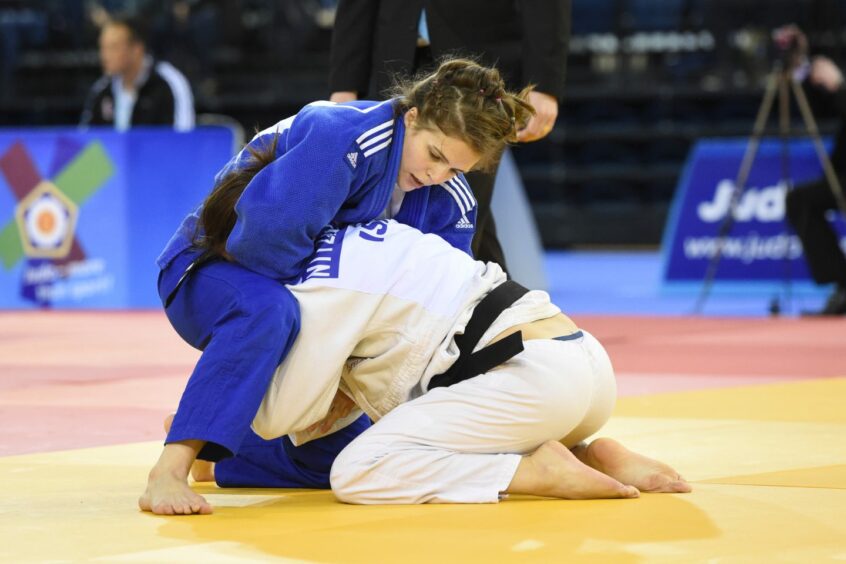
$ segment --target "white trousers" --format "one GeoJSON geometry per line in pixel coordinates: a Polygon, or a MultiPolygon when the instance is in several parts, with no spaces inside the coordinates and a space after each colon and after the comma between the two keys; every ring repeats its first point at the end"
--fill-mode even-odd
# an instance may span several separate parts
{"type": "Polygon", "coordinates": [[[616,398],[616,385],[610,360],[601,344],[586,331],[582,337],[567,341],[544,339],[524,341],[525,350],[504,364],[486,373],[448,387],[437,388],[396,408],[351,442],[337,457],[331,469],[331,486],[340,501],[361,504],[484,503],[497,502],[512,480],[522,455],[530,453],[549,440],[562,440],[568,446],[574,446],[597,431],[610,417],[616,398]]]}

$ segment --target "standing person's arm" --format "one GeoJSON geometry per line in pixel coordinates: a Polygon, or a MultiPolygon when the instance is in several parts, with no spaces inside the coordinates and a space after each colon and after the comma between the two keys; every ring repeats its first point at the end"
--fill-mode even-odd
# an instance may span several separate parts
{"type": "MultiPolygon", "coordinates": [[[[163,61],[156,64],[156,71],[168,85],[172,101],[168,109],[169,117],[168,121],[176,131],[189,131],[193,129],[195,124],[195,112],[193,95],[190,84],[185,76],[177,69],[169,63],[163,61]]],[[[164,112],[165,108],[160,109],[164,112]]]]}
{"type": "Polygon", "coordinates": [[[846,117],[846,98],[842,89],[843,83],[843,75],[839,68],[826,56],[816,56],[809,60],[810,47],[807,37],[801,29],[794,24],[789,24],[773,30],[772,35],[775,54],[783,67],[794,79],[800,81],[804,92],[813,111],[836,112],[840,118],[846,117]]]}
{"type": "Polygon", "coordinates": [[[344,102],[358,99],[368,88],[372,71],[372,45],[375,34],[376,20],[380,0],[340,0],[338,4],[332,38],[329,84],[331,93],[330,100],[334,102],[344,102]]]}
{"type": "Polygon", "coordinates": [[[94,83],[89,91],[85,101],[79,123],[80,127],[85,127],[97,125],[102,125],[104,122],[102,114],[102,99],[103,91],[110,87],[111,81],[108,76],[103,76],[94,83]]]}
{"type": "Polygon", "coordinates": [[[567,56],[570,33],[571,5],[570,0],[523,0],[520,4],[521,8],[523,45],[522,80],[523,85],[535,84],[537,89],[529,95],[529,101],[535,108],[537,113],[530,121],[526,128],[519,133],[518,140],[525,142],[533,141],[545,137],[552,129],[557,118],[559,101],[563,99],[567,56]]]}
{"type": "Polygon", "coordinates": [[[825,90],[831,97],[832,105],[840,118],[846,120],[846,89],[844,89],[844,77],[842,72],[838,66],[829,58],[822,56],[817,56],[812,60],[809,77],[809,81],[813,84],[825,90]]]}

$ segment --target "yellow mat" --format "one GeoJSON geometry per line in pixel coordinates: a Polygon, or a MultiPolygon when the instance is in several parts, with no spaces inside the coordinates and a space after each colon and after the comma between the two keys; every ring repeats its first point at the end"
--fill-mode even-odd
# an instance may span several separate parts
{"type": "Polygon", "coordinates": [[[518,498],[495,505],[347,506],[336,502],[329,492],[294,490],[220,490],[204,483],[195,487],[217,507],[213,516],[158,517],[136,511],[135,500],[143,487],[148,469],[160,450],[158,442],[0,458],[0,562],[69,561],[118,562],[551,562],[815,562],[846,560],[846,378],[669,394],[623,399],[603,434],[621,439],[627,446],[670,462],[695,484],[690,495],[644,495],[638,500],[570,501],[518,498]]]}

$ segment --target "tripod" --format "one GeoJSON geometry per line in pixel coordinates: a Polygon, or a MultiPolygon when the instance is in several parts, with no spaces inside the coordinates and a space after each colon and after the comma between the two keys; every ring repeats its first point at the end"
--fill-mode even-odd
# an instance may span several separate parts
{"type": "MultiPolygon", "coordinates": [[[[819,162],[822,166],[827,183],[837,203],[838,208],[846,217],[846,200],[842,188],[821,140],[818,128],[807,98],[798,81],[792,77],[791,69],[781,61],[776,61],[768,77],[763,98],[757,114],[752,133],[740,166],[726,216],[719,228],[715,252],[708,265],[700,294],[694,309],[694,314],[701,314],[712,288],[728,234],[734,224],[735,211],[745,189],[748,178],[769,118],[773,103],[777,93],[779,100],[779,130],[782,143],[782,180],[787,186],[792,187],[792,181],[789,169],[788,141],[791,136],[789,95],[792,91],[804,123],[805,132],[804,136],[812,139],[819,162]]],[[[776,315],[779,311],[778,303],[775,299],[770,312],[776,315]]]]}

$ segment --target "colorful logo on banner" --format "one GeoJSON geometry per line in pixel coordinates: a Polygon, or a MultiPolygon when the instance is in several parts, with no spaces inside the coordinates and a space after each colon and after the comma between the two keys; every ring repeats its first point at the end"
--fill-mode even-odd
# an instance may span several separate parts
{"type": "Polygon", "coordinates": [[[105,266],[101,260],[88,260],[76,233],[80,207],[94,194],[101,189],[113,173],[113,166],[100,142],[83,143],[73,138],[58,137],[55,143],[52,162],[46,177],[39,172],[35,162],[23,142],[14,142],[0,158],[0,172],[18,202],[15,208],[14,218],[0,228],[0,259],[7,270],[27,259],[22,271],[21,296],[28,300],[46,307],[56,300],[83,297],[107,286],[110,279],[104,274],[105,266]],[[72,280],[76,280],[76,284],[67,284],[72,280]]]}
{"type": "Polygon", "coordinates": [[[74,236],[78,210],[77,206],[50,181],[42,180],[16,207],[16,218],[25,256],[33,258],[65,258],[69,253],[74,236]]]}
{"type": "MultiPolygon", "coordinates": [[[[785,197],[789,187],[782,179],[785,164],[795,185],[822,179],[822,168],[811,141],[791,141],[788,148],[788,161],[783,161],[782,142],[773,140],[764,141],[758,149],[749,177],[734,207],[731,229],[724,238],[719,237],[722,226],[731,210],[731,203],[736,191],[735,180],[749,141],[699,141],[693,149],[676,192],[663,243],[666,281],[702,281],[713,258],[719,252],[720,256],[715,281],[781,281],[787,275],[796,280],[809,279],[799,239],[789,228],[785,220],[785,197]]],[[[833,214],[832,221],[842,240],[846,231],[842,221],[833,214]]]]}

